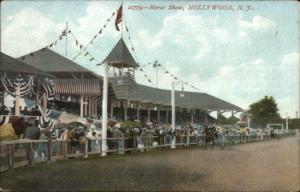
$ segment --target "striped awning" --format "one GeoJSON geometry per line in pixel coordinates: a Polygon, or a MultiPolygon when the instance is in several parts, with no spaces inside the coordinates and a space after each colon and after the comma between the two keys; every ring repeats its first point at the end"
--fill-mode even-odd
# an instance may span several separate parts
{"type": "Polygon", "coordinates": [[[80,95],[93,95],[97,96],[101,95],[102,91],[101,88],[101,84],[102,84],[100,79],[55,79],[54,81],[55,89],[55,93],[58,94],[80,95]]]}

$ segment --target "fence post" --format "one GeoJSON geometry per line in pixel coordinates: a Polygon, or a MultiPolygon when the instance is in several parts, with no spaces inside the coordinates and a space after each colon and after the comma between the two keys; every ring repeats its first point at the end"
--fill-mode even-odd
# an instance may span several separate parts
{"type": "Polygon", "coordinates": [[[88,142],[86,139],[86,142],[84,144],[84,158],[88,158],[88,142]]]}
{"type": "Polygon", "coordinates": [[[52,150],[52,140],[48,140],[48,162],[51,162],[52,150]]]}
{"type": "Polygon", "coordinates": [[[9,149],[9,154],[8,152],[9,156],[9,169],[13,171],[14,169],[14,160],[15,146],[14,144],[10,144],[12,145],[8,145],[9,149]]]}
{"type": "Polygon", "coordinates": [[[32,142],[29,143],[28,158],[28,165],[32,165],[33,163],[33,152],[32,148],[33,150],[33,146],[32,142]]]}

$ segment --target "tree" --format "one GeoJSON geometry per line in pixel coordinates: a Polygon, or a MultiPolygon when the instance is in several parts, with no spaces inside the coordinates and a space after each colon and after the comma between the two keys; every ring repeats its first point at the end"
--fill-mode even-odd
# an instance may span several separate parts
{"type": "Polygon", "coordinates": [[[272,96],[265,96],[264,98],[250,105],[250,109],[249,111],[252,116],[251,118],[252,126],[257,127],[264,127],[269,123],[273,123],[277,122],[281,120],[281,118],[279,114],[277,104],[272,96]]]}

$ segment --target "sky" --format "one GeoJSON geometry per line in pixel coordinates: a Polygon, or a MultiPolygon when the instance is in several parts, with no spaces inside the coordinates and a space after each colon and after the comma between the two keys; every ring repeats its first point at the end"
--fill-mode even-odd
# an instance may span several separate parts
{"type": "MultiPolygon", "coordinates": [[[[295,117],[295,113],[299,110],[299,51],[299,27],[300,5],[295,1],[150,1],[131,1],[124,1],[123,6],[124,17],[130,34],[137,62],[143,65],[157,60],[170,72],[198,88],[197,90],[185,85],[183,90],[205,92],[247,109],[251,103],[255,102],[267,95],[274,97],[278,105],[281,116],[285,117],[287,112],[290,117],[295,117]],[[140,10],[129,9],[133,6],[151,7],[149,6],[164,7],[166,8],[158,10],[144,8],[140,10]],[[222,9],[214,10],[205,8],[218,4],[222,9]],[[184,8],[179,10],[168,9],[171,5],[184,8]],[[192,10],[188,7],[199,8],[192,10]],[[233,7],[229,10],[225,8],[233,7]]],[[[54,42],[65,28],[67,22],[70,29],[80,43],[86,45],[98,32],[120,5],[122,1],[57,1],[5,1],[1,3],[1,51],[14,57],[18,57],[40,49],[54,42]]],[[[103,68],[95,64],[104,59],[121,37],[122,33],[116,30],[114,24],[115,16],[86,50],[96,59],[91,62],[87,56],[80,55],[75,61],[81,65],[97,73],[102,74],[103,68]]],[[[143,73],[137,71],[136,78],[137,82],[149,86],[155,86],[156,79],[155,70],[150,65],[143,68],[153,83],[148,82],[143,73]]],[[[158,68],[158,88],[171,89],[171,77],[158,68]]],[[[71,59],[78,53],[79,49],[73,38],[69,36],[67,45],[68,53],[67,57],[71,59]]],[[[51,49],[65,56],[66,40],[62,39],[51,49]]],[[[124,30],[123,37],[130,50],[131,44],[128,38],[128,33],[124,30]]],[[[176,89],[182,90],[179,84],[176,89]]]]}

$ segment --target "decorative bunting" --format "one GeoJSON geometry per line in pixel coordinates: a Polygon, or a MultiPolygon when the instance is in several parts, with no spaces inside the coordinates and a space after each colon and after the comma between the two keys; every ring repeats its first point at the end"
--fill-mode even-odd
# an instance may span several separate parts
{"type": "Polygon", "coordinates": [[[85,46],[80,45],[82,46],[80,46],[80,51],[76,54],[78,55],[74,56],[73,60],[74,60],[81,54],[82,50],[82,47],[84,52],[88,47],[88,46],[93,44],[94,40],[99,36],[97,35],[100,34],[104,31],[102,30],[107,27],[108,21],[109,23],[112,19],[112,18],[115,14],[115,12],[113,12],[110,18],[108,18],[106,23],[104,25],[99,31],[98,34],[95,35],[91,41],[85,46]]]}

